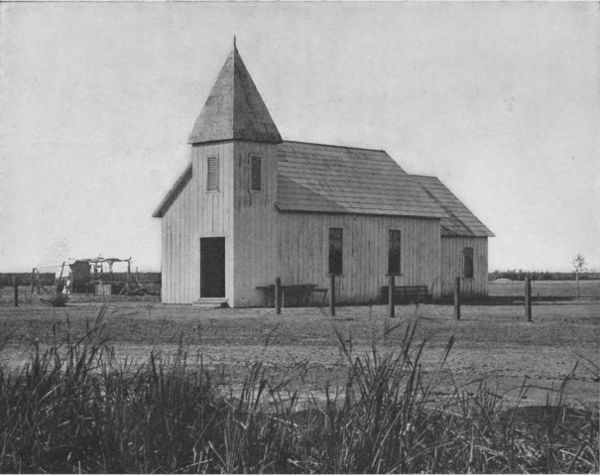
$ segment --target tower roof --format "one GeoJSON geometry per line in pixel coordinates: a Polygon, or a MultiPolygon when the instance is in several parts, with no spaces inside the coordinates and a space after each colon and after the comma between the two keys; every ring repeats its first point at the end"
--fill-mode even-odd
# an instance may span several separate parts
{"type": "Polygon", "coordinates": [[[190,144],[233,139],[249,141],[272,143],[280,143],[282,139],[262,98],[244,64],[235,45],[224,64],[188,139],[190,144]]]}

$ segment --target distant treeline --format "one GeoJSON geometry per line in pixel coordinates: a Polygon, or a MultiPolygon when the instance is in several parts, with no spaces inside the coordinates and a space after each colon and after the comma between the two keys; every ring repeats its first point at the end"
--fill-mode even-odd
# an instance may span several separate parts
{"type": "MultiPolygon", "coordinates": [[[[491,281],[502,278],[519,281],[523,281],[526,276],[527,276],[534,280],[555,280],[559,281],[564,280],[575,280],[575,272],[560,272],[538,271],[527,271],[520,269],[514,270],[499,271],[497,270],[489,273],[488,276],[491,281]]],[[[585,272],[579,274],[579,280],[600,280],[600,273],[596,272],[585,272]]]]}
{"type": "MultiPolygon", "coordinates": [[[[0,273],[0,285],[5,286],[13,285],[13,277],[16,276],[18,285],[31,285],[31,272],[27,273],[0,273]]],[[[137,281],[141,283],[148,283],[159,284],[161,281],[161,272],[131,272],[131,278],[133,281],[137,281]]],[[[127,280],[127,272],[119,272],[117,273],[104,273],[101,280],[125,283],[127,280]]],[[[40,283],[44,286],[50,286],[55,284],[56,278],[55,273],[40,273],[40,283]]],[[[91,276],[91,279],[96,280],[101,279],[99,274],[95,276],[91,276]]]]}
{"type": "MultiPolygon", "coordinates": [[[[137,281],[141,283],[161,283],[161,272],[136,272],[131,271],[131,281],[137,281]]],[[[101,278],[103,280],[108,281],[125,283],[127,280],[127,272],[120,272],[110,273],[106,272],[100,276],[100,274],[92,275],[91,278],[93,280],[97,280],[101,278]]]]}
{"type": "MultiPolygon", "coordinates": [[[[0,273],[0,285],[4,286],[13,285],[13,277],[16,276],[17,284],[20,285],[31,285],[31,272],[27,273],[0,273]]],[[[55,273],[40,273],[40,284],[44,286],[50,285],[54,285],[55,281],[55,273]]]]}

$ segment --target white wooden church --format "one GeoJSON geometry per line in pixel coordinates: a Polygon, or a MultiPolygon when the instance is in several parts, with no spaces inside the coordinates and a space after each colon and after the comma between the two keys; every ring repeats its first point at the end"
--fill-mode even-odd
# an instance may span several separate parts
{"type": "Polygon", "coordinates": [[[305,285],[327,288],[332,273],[336,275],[336,302],[343,304],[363,304],[377,302],[390,274],[394,274],[396,286],[425,286],[433,299],[452,294],[455,277],[461,277],[463,295],[482,296],[487,294],[488,237],[494,236],[437,177],[410,175],[383,150],[378,150],[283,140],[235,46],[221,70],[189,137],[190,163],[152,215],[162,219],[162,299],[164,303],[226,302],[232,307],[261,306],[266,303],[263,289],[279,277],[284,286],[305,285]]]}

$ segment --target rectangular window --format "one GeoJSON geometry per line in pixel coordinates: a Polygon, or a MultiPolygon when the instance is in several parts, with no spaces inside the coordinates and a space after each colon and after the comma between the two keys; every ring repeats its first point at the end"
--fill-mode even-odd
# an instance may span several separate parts
{"type": "Polygon", "coordinates": [[[397,275],[401,274],[401,232],[398,230],[389,230],[388,253],[388,274],[393,274],[397,275]]]}
{"type": "Polygon", "coordinates": [[[207,174],[206,191],[219,191],[219,162],[218,157],[208,157],[207,162],[207,174]]]}
{"type": "Polygon", "coordinates": [[[329,228],[329,274],[342,274],[343,266],[343,228],[329,228]]]}
{"type": "Polygon", "coordinates": [[[473,278],[474,274],[473,247],[465,247],[463,250],[464,272],[464,278],[473,278]]]}
{"type": "Polygon", "coordinates": [[[261,191],[261,157],[251,157],[251,190],[261,191]]]}

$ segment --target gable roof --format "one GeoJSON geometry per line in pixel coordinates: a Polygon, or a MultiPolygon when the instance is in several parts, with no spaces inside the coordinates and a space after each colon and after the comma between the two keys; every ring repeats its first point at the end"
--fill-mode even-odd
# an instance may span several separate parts
{"type": "Polygon", "coordinates": [[[285,141],[278,146],[278,185],[277,208],[282,211],[289,211],[368,214],[433,218],[442,218],[446,216],[434,199],[384,151],[297,142],[285,141]]]}
{"type": "Polygon", "coordinates": [[[462,202],[436,177],[431,176],[411,175],[411,178],[421,185],[426,191],[436,202],[446,215],[441,221],[442,233],[443,236],[481,237],[494,237],[494,235],[462,202]]]}
{"type": "MultiPolygon", "coordinates": [[[[276,206],[281,211],[364,214],[440,218],[442,237],[495,237],[492,233],[437,177],[407,174],[384,150],[379,150],[289,141],[285,141],[278,146],[278,197],[276,206]]],[[[153,213],[152,217],[163,217],[193,176],[191,162],[179,177],[153,213]]]]}
{"type": "Polygon", "coordinates": [[[192,144],[223,140],[230,140],[235,139],[249,141],[272,143],[281,143],[281,137],[264,102],[234,45],[233,49],[224,64],[188,139],[188,143],[192,144]]]}
{"type": "Polygon", "coordinates": [[[192,164],[190,163],[176,181],[172,187],[160,203],[152,215],[152,217],[158,217],[162,218],[172,204],[183,190],[192,177],[192,164]]]}

